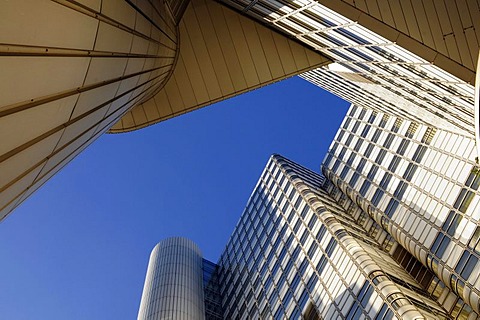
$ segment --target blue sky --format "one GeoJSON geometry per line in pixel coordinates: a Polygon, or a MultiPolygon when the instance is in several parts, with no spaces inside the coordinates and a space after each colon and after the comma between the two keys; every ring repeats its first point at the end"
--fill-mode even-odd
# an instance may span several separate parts
{"type": "Polygon", "coordinates": [[[136,318],[150,251],[158,241],[170,236],[187,236],[198,244],[208,260],[217,261],[270,155],[278,153],[315,171],[319,171],[320,164],[348,108],[346,102],[299,78],[295,77],[135,132],[116,135],[104,135],[99,139],[11,214],[0,226],[0,319],[132,319],[136,318]]]}

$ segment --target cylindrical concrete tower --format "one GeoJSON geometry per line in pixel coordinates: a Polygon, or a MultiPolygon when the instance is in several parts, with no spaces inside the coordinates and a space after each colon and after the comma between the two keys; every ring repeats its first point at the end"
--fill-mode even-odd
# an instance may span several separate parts
{"type": "Polygon", "coordinates": [[[152,251],[150,258],[138,316],[139,320],[175,319],[182,320],[205,319],[202,264],[202,255],[197,245],[190,240],[183,238],[176,237],[166,239],[157,244],[152,251]]]}

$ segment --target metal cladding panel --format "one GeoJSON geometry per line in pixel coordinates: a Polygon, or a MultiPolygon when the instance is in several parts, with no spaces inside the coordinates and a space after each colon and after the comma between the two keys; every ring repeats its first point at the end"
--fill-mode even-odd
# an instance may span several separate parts
{"type": "Polygon", "coordinates": [[[110,129],[110,133],[120,133],[139,129],[257,88],[324,65],[330,62],[323,54],[314,51],[301,44],[279,33],[212,0],[192,0],[179,24],[180,44],[179,56],[176,62],[175,70],[163,89],[157,92],[155,97],[136,106],[110,129]]]}
{"type": "MultiPolygon", "coordinates": [[[[396,105],[399,101],[404,105],[397,109],[407,108],[407,113],[417,114],[417,108],[422,113],[428,113],[426,123],[439,122],[440,127],[449,130],[452,125],[465,134],[473,135],[474,118],[473,114],[475,63],[478,50],[479,28],[474,27],[478,21],[474,17],[480,15],[479,7],[471,1],[407,1],[389,0],[385,1],[307,0],[300,2],[265,0],[252,1],[246,0],[220,0],[226,5],[291,37],[295,37],[299,41],[328,57],[345,70],[336,74],[345,76],[346,72],[357,74],[371,83],[370,90],[391,92],[388,97],[380,96],[385,102],[396,105]]],[[[326,81],[322,87],[329,91],[338,92],[337,88],[326,81]]],[[[357,85],[347,76],[347,92],[357,85]]],[[[363,96],[362,90],[352,90],[354,96],[363,96]]],[[[311,78],[315,75],[309,71],[305,77],[311,78]]],[[[358,103],[358,99],[349,99],[353,103],[358,103]]],[[[383,110],[380,103],[374,107],[383,110]]],[[[418,121],[411,116],[410,120],[418,121]]]]}
{"type": "Polygon", "coordinates": [[[112,0],[102,3],[93,0],[71,1],[27,0],[23,1],[0,1],[0,89],[0,220],[4,217],[50,177],[82,150],[120,119],[131,107],[149,98],[149,94],[162,87],[173,66],[177,52],[177,28],[167,6],[159,1],[140,0],[135,2],[120,0],[112,0]]]}
{"type": "Polygon", "coordinates": [[[138,319],[145,320],[169,319],[188,320],[200,320],[205,319],[203,280],[203,264],[202,255],[196,244],[189,240],[184,238],[175,237],[166,239],[156,245],[151,254],[150,258],[143,292],[139,310],[138,319]]]}
{"type": "MultiPolygon", "coordinates": [[[[395,29],[414,40],[409,50],[421,55],[422,50],[433,50],[457,65],[457,69],[463,71],[456,76],[469,78],[461,78],[466,81],[473,81],[472,76],[475,72],[480,35],[479,27],[480,11],[478,4],[473,1],[462,0],[452,1],[447,0],[431,1],[420,1],[408,0],[404,1],[390,0],[376,0],[368,1],[368,6],[360,1],[352,2],[342,0],[338,1],[319,1],[333,10],[352,18],[361,15],[378,21],[379,28],[374,31],[380,34],[388,33],[390,29],[395,29]]],[[[394,41],[397,39],[389,39],[394,41]]]]}

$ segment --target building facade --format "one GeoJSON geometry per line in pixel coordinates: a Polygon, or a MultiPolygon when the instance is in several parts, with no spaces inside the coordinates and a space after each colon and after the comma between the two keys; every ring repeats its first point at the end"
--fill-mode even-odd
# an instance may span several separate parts
{"type": "Polygon", "coordinates": [[[478,281],[480,244],[479,186],[480,178],[475,159],[475,141],[470,137],[403,120],[399,118],[352,106],[341,127],[323,163],[323,173],[330,182],[386,230],[399,244],[437,277],[441,290],[435,293],[446,309],[461,308],[453,303],[467,304],[479,313],[480,285],[478,281]]]}
{"type": "MultiPolygon", "coordinates": [[[[458,184],[458,190],[464,200],[446,198],[437,212],[446,212],[445,216],[439,217],[436,211],[429,208],[422,210],[423,201],[415,208],[410,200],[414,195],[397,198],[399,192],[386,196],[391,190],[379,183],[384,177],[375,179],[348,171],[362,165],[369,171],[374,165],[365,162],[376,157],[365,157],[360,153],[351,152],[354,156],[347,155],[340,148],[348,138],[343,131],[356,132],[351,126],[375,116],[370,134],[365,135],[369,140],[379,128],[382,141],[388,139],[392,145],[370,152],[381,154],[387,149],[399,156],[419,153],[427,143],[435,146],[444,140],[444,135],[407,121],[399,123],[398,118],[386,118],[369,110],[352,106],[325,159],[323,167],[324,176],[313,172],[279,155],[273,155],[264,170],[217,264],[210,263],[204,266],[204,289],[211,297],[205,301],[205,309],[216,310],[213,316],[206,311],[206,319],[470,319],[477,319],[479,314],[478,293],[479,225],[474,207],[479,199],[477,176],[470,177],[473,164],[466,155],[456,167],[467,182],[458,184]],[[398,207],[391,209],[391,198],[399,201],[398,207]],[[392,211],[404,206],[410,206],[410,211],[392,211]],[[370,181],[369,188],[363,187],[365,181],[370,181]],[[429,223],[424,221],[428,211],[429,223]],[[434,134],[443,138],[439,142],[434,134]],[[396,135],[391,142],[392,132],[396,135]]],[[[413,191],[424,182],[421,161],[410,160],[409,164],[398,163],[399,167],[411,172],[413,164],[418,164],[407,184],[413,191]]],[[[427,153],[422,160],[431,162],[434,156],[427,153]]],[[[449,132],[450,138],[465,139],[449,132]]],[[[388,164],[398,162],[391,155],[388,164]]],[[[363,151],[371,142],[364,143],[363,151]]],[[[433,199],[433,194],[423,194],[433,199]]]]}
{"type": "Polygon", "coordinates": [[[298,74],[309,81],[357,105],[471,137],[477,136],[478,111],[474,104],[474,83],[480,39],[480,10],[478,2],[467,0],[410,1],[384,0],[380,1],[322,0],[285,1],[269,0],[177,0],[167,1],[87,0],[77,1],[33,0],[11,1],[2,0],[0,15],[0,86],[2,90],[0,99],[0,220],[5,217],[44,183],[103,133],[119,133],[138,129],[298,74]],[[76,30],[68,34],[62,30],[76,30]]]}
{"type": "Polygon", "coordinates": [[[190,240],[183,238],[169,238],[156,245],[151,254],[143,293],[138,318],[147,320],[160,319],[177,319],[181,320],[194,319],[203,319],[205,310],[203,283],[203,261],[200,249],[190,240]]]}
{"type": "Polygon", "coordinates": [[[480,13],[479,5],[465,1],[397,1],[393,0],[375,1],[289,1],[262,0],[253,2],[246,0],[223,0],[227,5],[299,40],[330,58],[335,63],[304,73],[302,77],[361,107],[367,99],[367,105],[414,121],[474,135],[474,81],[475,65],[478,54],[479,29],[475,29],[472,17],[480,13]],[[339,79],[332,83],[331,77],[339,79]]]}

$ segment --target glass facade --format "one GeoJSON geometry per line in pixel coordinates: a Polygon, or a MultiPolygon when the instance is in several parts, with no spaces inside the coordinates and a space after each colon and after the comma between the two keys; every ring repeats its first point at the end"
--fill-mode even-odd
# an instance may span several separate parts
{"type": "MultiPolygon", "coordinates": [[[[361,8],[378,6],[372,3],[361,5],[349,0],[347,5],[341,3],[346,1],[316,1],[312,0],[294,1],[262,0],[257,1],[243,0],[221,0],[226,4],[286,34],[295,38],[332,59],[336,63],[302,74],[303,78],[357,105],[370,107],[415,121],[474,135],[474,86],[436,65],[434,50],[426,48],[419,49],[414,36],[410,34],[411,39],[403,41],[397,29],[389,30],[388,22],[382,21],[387,11],[394,15],[397,26],[401,19],[415,19],[415,13],[406,11],[394,1],[379,1],[383,7],[382,15],[361,8]]],[[[416,20],[418,24],[434,20],[430,16],[431,12],[424,12],[424,17],[416,20]]],[[[429,32],[425,26],[421,31],[424,36],[429,32]]],[[[440,9],[433,7],[431,11],[440,14],[440,9]]],[[[476,59],[478,49],[474,54],[476,59]]]]}
{"type": "Polygon", "coordinates": [[[200,250],[195,243],[187,239],[176,237],[166,239],[157,244],[152,251],[150,258],[143,292],[139,310],[138,319],[146,320],[165,319],[194,320],[200,320],[205,319],[205,312],[203,282],[203,277],[204,261],[200,250]]]}
{"type": "Polygon", "coordinates": [[[415,184],[423,162],[430,156],[424,146],[437,146],[440,131],[353,106],[324,161],[324,176],[309,170],[279,155],[273,155],[264,170],[217,264],[203,260],[203,280],[206,319],[477,319],[475,297],[480,227],[473,228],[471,237],[465,232],[465,215],[459,216],[457,211],[468,212],[475,198],[477,184],[476,171],[467,172],[466,183],[452,203],[452,208],[458,207],[438,228],[435,218],[429,226],[421,222],[424,217],[411,212],[408,220],[397,212],[411,201],[405,203],[407,186],[415,184]],[[457,252],[454,264],[443,258],[433,248],[438,237],[451,239],[444,252],[457,252]],[[450,242],[457,243],[459,239],[452,237],[458,228],[463,228],[464,245],[449,248],[450,242]],[[364,157],[343,149],[347,139],[353,151],[357,147],[370,154],[364,157]],[[350,137],[348,130],[353,129],[369,142],[358,143],[358,137],[350,137]],[[415,161],[403,163],[405,155],[410,155],[415,161]],[[426,262],[436,258],[437,268],[426,262]],[[368,130],[361,120],[371,124],[372,128],[368,130]],[[441,266],[451,273],[437,272],[441,266]],[[411,167],[411,163],[419,164],[419,168],[411,167]],[[372,149],[365,146],[371,143],[375,145],[372,149]],[[409,174],[403,178],[403,171],[409,174]]]}
{"type": "Polygon", "coordinates": [[[423,125],[352,105],[323,162],[323,172],[329,182],[344,193],[383,228],[392,238],[424,267],[431,271],[435,278],[428,290],[447,311],[460,318],[473,310],[478,313],[480,295],[478,277],[480,270],[478,263],[479,208],[480,194],[478,190],[480,178],[475,160],[475,140],[471,137],[423,125]]]}
{"type": "Polygon", "coordinates": [[[376,319],[431,318],[448,319],[448,312],[427,293],[426,289],[435,278],[427,269],[417,263],[415,273],[409,272],[390,253],[397,242],[333,184],[324,178],[276,154],[271,158],[236,227],[219,262],[220,285],[225,319],[296,319],[312,317],[312,319],[354,319],[367,318],[376,319]]]}

